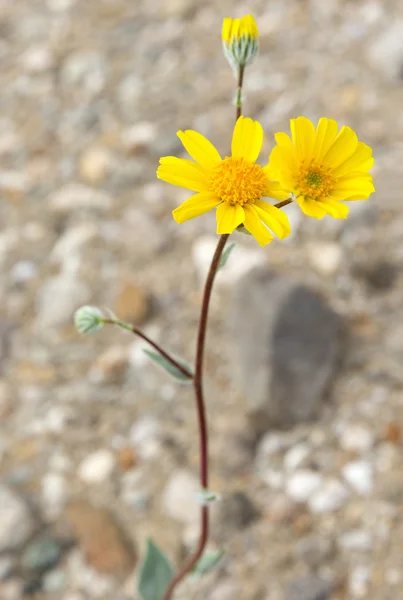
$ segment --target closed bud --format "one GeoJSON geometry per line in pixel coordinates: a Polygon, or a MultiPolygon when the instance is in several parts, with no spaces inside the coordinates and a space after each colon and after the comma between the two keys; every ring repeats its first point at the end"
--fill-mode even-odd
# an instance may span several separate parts
{"type": "Polygon", "coordinates": [[[83,306],[76,311],[74,318],[75,326],[79,333],[85,334],[89,333],[93,333],[102,329],[105,323],[105,318],[103,314],[97,307],[93,306],[83,306]]]}
{"type": "Polygon", "coordinates": [[[258,52],[258,29],[255,21],[252,15],[248,15],[238,19],[224,18],[222,30],[222,38],[224,53],[227,59],[235,71],[238,72],[239,68],[244,67],[252,63],[258,52]]]}

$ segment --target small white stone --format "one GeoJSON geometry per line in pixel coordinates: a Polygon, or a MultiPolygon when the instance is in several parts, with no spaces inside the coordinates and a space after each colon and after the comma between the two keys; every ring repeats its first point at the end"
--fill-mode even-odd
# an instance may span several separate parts
{"type": "Polygon", "coordinates": [[[40,74],[45,72],[49,70],[52,66],[53,62],[53,58],[49,48],[45,46],[41,45],[37,45],[28,49],[21,57],[21,61],[22,65],[25,69],[31,73],[36,74],[40,74]]]}
{"type": "Polygon", "coordinates": [[[107,480],[113,472],[115,465],[115,457],[108,449],[101,449],[87,456],[79,465],[78,474],[81,480],[87,483],[94,484],[101,483],[107,480]]]}
{"type": "Polygon", "coordinates": [[[342,470],[343,476],[352,489],[361,495],[366,496],[372,492],[373,486],[373,467],[368,461],[355,461],[346,464],[342,470]]]}
{"type": "Polygon", "coordinates": [[[141,122],[123,132],[121,139],[123,145],[127,152],[131,153],[135,153],[148,146],[155,138],[157,134],[157,130],[155,124],[151,122],[141,122]]]}
{"type": "Polygon", "coordinates": [[[261,478],[267,485],[273,489],[282,489],[284,486],[285,477],[283,472],[276,470],[272,469],[268,469],[261,473],[261,478]]]}
{"type": "Polygon", "coordinates": [[[45,506],[45,511],[47,516],[52,519],[60,515],[66,503],[68,492],[68,488],[66,480],[64,476],[58,473],[47,473],[42,480],[42,492],[43,502],[45,506]]]}
{"type": "Polygon", "coordinates": [[[28,281],[36,276],[38,271],[36,266],[33,262],[29,261],[19,261],[13,266],[11,270],[10,275],[12,279],[15,283],[24,283],[28,281]]]}
{"type": "Polygon", "coordinates": [[[161,449],[161,427],[157,420],[149,416],[144,416],[134,423],[130,431],[130,440],[135,449],[138,456],[144,460],[151,460],[159,456],[161,449]]]}
{"type": "Polygon", "coordinates": [[[5,485],[0,485],[0,505],[1,509],[0,530],[0,552],[4,552],[17,549],[25,543],[31,536],[35,528],[35,522],[27,504],[10,488],[5,485]]]}
{"type": "Polygon", "coordinates": [[[52,194],[49,198],[50,207],[57,212],[62,213],[74,213],[75,210],[84,209],[102,212],[108,211],[112,204],[111,198],[101,191],[93,189],[84,185],[73,183],[69,183],[52,194]]]}
{"type": "Polygon", "coordinates": [[[326,513],[335,511],[342,507],[348,498],[348,491],[344,485],[338,480],[330,477],[324,484],[309,500],[309,507],[312,513],[326,513]]]}
{"type": "Polygon", "coordinates": [[[343,256],[341,247],[337,244],[329,242],[313,242],[308,245],[307,250],[308,259],[313,268],[321,275],[332,276],[336,274],[341,265],[343,256]]]}
{"type": "Polygon", "coordinates": [[[284,458],[284,465],[287,471],[293,471],[299,467],[300,467],[304,460],[306,459],[310,452],[310,449],[308,445],[304,443],[299,443],[289,449],[284,458]]]}
{"type": "Polygon", "coordinates": [[[81,156],[79,165],[81,177],[87,182],[93,185],[100,184],[108,175],[112,166],[112,158],[110,153],[106,148],[94,146],[87,149],[87,151],[81,156]]]}
{"type": "Polygon", "coordinates": [[[367,551],[371,550],[373,542],[372,537],[369,533],[364,530],[357,529],[348,532],[344,534],[339,538],[339,542],[340,546],[346,550],[367,551]]]}
{"type": "Polygon", "coordinates": [[[174,519],[183,523],[189,524],[195,521],[199,518],[200,511],[200,507],[197,501],[197,495],[200,490],[200,486],[196,477],[191,473],[182,468],[173,473],[166,486],[163,496],[163,504],[168,515],[174,519]]]}
{"type": "Polygon", "coordinates": [[[290,476],[286,485],[286,491],[289,497],[298,502],[307,502],[314,492],[319,489],[322,483],[322,476],[317,472],[309,470],[299,470],[290,476]]]}
{"type": "Polygon", "coordinates": [[[370,449],[374,443],[374,437],[370,429],[360,424],[355,424],[353,425],[348,425],[341,435],[340,440],[340,444],[343,450],[357,452],[364,452],[370,449]]]}
{"type": "Polygon", "coordinates": [[[73,323],[74,313],[76,309],[83,305],[88,304],[90,297],[90,290],[88,286],[77,278],[72,271],[67,273],[52,277],[45,282],[40,290],[37,302],[38,303],[37,328],[42,329],[54,329],[73,323]]]}
{"type": "Polygon", "coordinates": [[[358,565],[353,568],[349,576],[348,586],[350,594],[354,598],[367,598],[368,596],[369,587],[371,576],[371,570],[369,566],[363,565],[358,565]]]}

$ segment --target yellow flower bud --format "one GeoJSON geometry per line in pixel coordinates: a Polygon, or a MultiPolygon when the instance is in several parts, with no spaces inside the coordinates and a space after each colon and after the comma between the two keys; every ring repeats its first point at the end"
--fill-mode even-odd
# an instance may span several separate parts
{"type": "Polygon", "coordinates": [[[242,68],[252,63],[258,52],[258,29],[255,21],[252,15],[248,15],[238,19],[224,18],[222,30],[222,38],[224,53],[227,59],[236,72],[241,66],[242,68]]]}

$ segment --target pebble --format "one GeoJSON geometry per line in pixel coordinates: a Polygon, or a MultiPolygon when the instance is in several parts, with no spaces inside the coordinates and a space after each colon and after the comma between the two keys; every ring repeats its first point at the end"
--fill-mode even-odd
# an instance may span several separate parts
{"type": "Polygon", "coordinates": [[[334,478],[331,478],[324,482],[320,489],[313,494],[309,500],[309,507],[312,513],[321,514],[336,511],[344,505],[348,498],[348,491],[344,485],[338,480],[334,478]]]}
{"type": "Polygon", "coordinates": [[[352,598],[367,598],[368,596],[370,582],[371,576],[371,570],[369,566],[365,565],[358,565],[353,567],[349,575],[348,582],[348,590],[352,598]]]}
{"type": "Polygon", "coordinates": [[[123,475],[121,481],[121,497],[123,502],[137,511],[145,511],[149,506],[151,499],[151,495],[149,490],[150,484],[148,474],[140,469],[133,469],[123,475]]]}
{"type": "Polygon", "coordinates": [[[340,435],[340,445],[343,450],[351,452],[363,453],[371,449],[374,443],[374,436],[371,430],[366,426],[359,424],[354,424],[352,425],[347,425],[340,435]]]}
{"type": "Polygon", "coordinates": [[[141,122],[124,131],[121,138],[122,144],[128,154],[135,155],[146,150],[152,141],[156,138],[157,134],[156,124],[149,122],[141,122]]]}
{"type": "Polygon", "coordinates": [[[9,487],[0,483],[0,505],[1,509],[0,530],[0,552],[6,552],[10,550],[16,550],[25,544],[34,532],[36,526],[34,518],[31,511],[26,502],[9,487]]]}
{"type": "Polygon", "coordinates": [[[162,502],[166,512],[170,517],[184,524],[190,524],[198,519],[200,515],[200,506],[197,500],[197,495],[200,490],[200,485],[198,479],[190,472],[184,469],[178,469],[170,476],[163,493],[162,502]]]}
{"type": "Polygon", "coordinates": [[[93,97],[102,91],[106,82],[106,64],[102,55],[93,51],[75,51],[68,55],[63,63],[60,75],[61,83],[66,88],[76,88],[80,90],[80,93],[86,93],[89,97],[93,97]]]}
{"type": "Polygon", "coordinates": [[[286,491],[289,497],[298,502],[307,502],[317,490],[321,487],[323,480],[321,474],[314,471],[306,470],[300,470],[292,474],[289,478],[286,485],[286,491]]]}
{"type": "Polygon", "coordinates": [[[236,583],[229,579],[218,583],[214,588],[212,592],[209,596],[210,600],[233,600],[236,598],[242,598],[242,590],[240,586],[236,583]]]}
{"type": "Polygon", "coordinates": [[[307,251],[308,259],[313,268],[321,275],[328,276],[334,276],[339,270],[341,266],[343,258],[342,248],[337,244],[329,242],[316,242],[308,244],[307,251]]]}
{"type": "Polygon", "coordinates": [[[46,515],[49,519],[53,519],[59,516],[64,508],[68,497],[68,485],[65,476],[60,473],[49,472],[42,478],[42,496],[44,508],[46,515]]]}
{"type": "Polygon", "coordinates": [[[31,261],[25,260],[27,261],[18,261],[13,267],[10,272],[10,276],[13,281],[18,284],[23,284],[29,281],[37,276],[38,270],[35,264],[31,261]]]}
{"type": "Polygon", "coordinates": [[[357,529],[348,532],[339,537],[338,542],[341,547],[345,550],[350,551],[370,551],[373,545],[373,540],[371,535],[367,531],[363,530],[357,529]]]}
{"type": "Polygon", "coordinates": [[[303,443],[299,443],[294,446],[288,450],[284,457],[284,466],[287,471],[292,471],[300,467],[305,460],[310,454],[311,450],[308,444],[303,443]]]}
{"type": "Polygon", "coordinates": [[[103,600],[111,597],[116,594],[116,581],[113,575],[102,573],[97,569],[88,564],[85,556],[79,551],[74,551],[69,554],[66,567],[67,575],[70,586],[74,589],[79,589],[85,599],[89,598],[92,600],[103,600]]]}
{"type": "Polygon", "coordinates": [[[151,309],[150,297],[146,290],[142,289],[133,279],[125,279],[118,284],[117,294],[113,309],[118,318],[124,321],[135,325],[143,323],[146,320],[150,313],[151,309]]]}
{"type": "Polygon", "coordinates": [[[68,273],[52,277],[43,283],[37,299],[37,316],[36,321],[38,330],[54,330],[73,323],[74,311],[81,306],[89,303],[91,297],[91,293],[89,287],[72,273],[68,273]]]}
{"type": "Polygon", "coordinates": [[[223,497],[222,501],[217,504],[215,512],[213,514],[213,528],[214,536],[221,540],[229,540],[241,530],[249,526],[260,518],[260,513],[255,504],[252,500],[249,495],[242,491],[235,491],[223,497]]]}
{"type": "Polygon", "coordinates": [[[110,478],[115,468],[115,457],[113,453],[106,449],[100,449],[90,454],[82,460],[78,468],[78,475],[83,482],[90,484],[99,484],[104,482],[110,478]]]}
{"type": "Polygon", "coordinates": [[[33,74],[41,74],[47,71],[52,67],[53,63],[53,57],[49,47],[41,45],[37,45],[29,48],[25,51],[21,57],[21,62],[24,69],[33,74]]]}
{"type": "Polygon", "coordinates": [[[92,185],[98,185],[105,181],[112,168],[112,158],[110,153],[106,148],[95,146],[87,149],[80,158],[79,165],[79,172],[82,179],[86,182],[92,185]]]}
{"type": "Polygon", "coordinates": [[[331,583],[320,578],[315,575],[311,575],[309,576],[296,579],[285,589],[284,600],[330,600],[333,587],[331,583]]]}
{"type": "Polygon", "coordinates": [[[128,355],[128,349],[123,346],[110,346],[98,357],[90,369],[89,374],[89,379],[93,382],[99,384],[115,384],[120,382],[123,378],[128,365],[129,356],[128,355]]]}
{"type": "Polygon", "coordinates": [[[25,548],[21,558],[21,564],[25,570],[41,572],[52,568],[56,566],[60,560],[63,552],[63,548],[59,540],[48,535],[42,537],[34,540],[25,548]]]}
{"type": "Polygon", "coordinates": [[[356,461],[347,463],[343,468],[342,472],[344,478],[351,488],[359,494],[365,496],[370,495],[373,489],[373,468],[370,462],[363,461],[356,461]]]}
{"type": "Polygon", "coordinates": [[[134,448],[137,456],[144,461],[156,459],[160,454],[161,450],[161,441],[162,431],[160,423],[155,418],[145,415],[136,420],[130,430],[129,437],[130,441],[134,448]]]}
{"type": "Polygon", "coordinates": [[[380,30],[378,35],[374,41],[368,47],[367,56],[371,64],[378,68],[381,74],[390,78],[395,79],[401,76],[401,72],[403,59],[403,19],[395,19],[385,28],[380,30]]]}
{"type": "Polygon", "coordinates": [[[65,588],[67,583],[67,576],[64,570],[60,569],[54,569],[44,575],[42,584],[44,591],[50,593],[55,592],[59,592],[65,588]]]}
{"type": "Polygon", "coordinates": [[[111,512],[105,509],[95,507],[85,500],[78,500],[71,503],[67,508],[65,518],[73,537],[77,541],[82,552],[89,564],[101,573],[108,575],[124,576],[131,572],[137,562],[137,554],[133,543],[111,512]]]}
{"type": "Polygon", "coordinates": [[[50,206],[55,212],[64,214],[73,213],[77,210],[89,210],[103,213],[109,210],[112,204],[111,198],[105,193],[99,190],[93,189],[82,184],[74,183],[70,183],[52,193],[48,200],[50,206]]]}

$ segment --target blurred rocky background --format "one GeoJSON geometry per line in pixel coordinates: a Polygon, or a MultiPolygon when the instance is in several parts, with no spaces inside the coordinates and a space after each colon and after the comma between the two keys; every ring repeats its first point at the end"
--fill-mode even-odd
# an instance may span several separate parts
{"type": "Polygon", "coordinates": [[[213,513],[211,548],[225,547],[225,555],[217,570],[200,581],[188,581],[177,598],[223,600],[387,600],[400,598],[403,585],[403,480],[402,441],[403,413],[403,214],[401,209],[403,176],[403,4],[397,0],[253,0],[248,2],[173,0],[0,0],[0,599],[5,600],[134,600],[137,569],[146,537],[151,535],[178,565],[194,545],[198,530],[198,509],[193,503],[198,484],[198,441],[192,390],[168,379],[143,355],[144,344],[124,332],[107,329],[92,337],[79,337],[72,325],[73,310],[85,303],[108,306],[180,355],[192,360],[203,277],[215,243],[213,213],[178,227],[170,213],[188,194],[155,179],[159,156],[182,152],[175,130],[195,127],[226,153],[233,125],[235,80],[221,53],[221,18],[254,12],[261,34],[261,57],[246,73],[244,113],[260,120],[266,130],[263,161],[270,151],[275,131],[287,130],[290,116],[331,117],[356,129],[360,138],[374,147],[376,194],[367,202],[353,204],[347,222],[305,220],[295,206],[287,207],[294,228],[292,237],[261,250],[250,237],[235,233],[236,249],[219,277],[212,305],[207,357],[207,398],[211,429],[212,487],[224,497],[213,513]]]}

